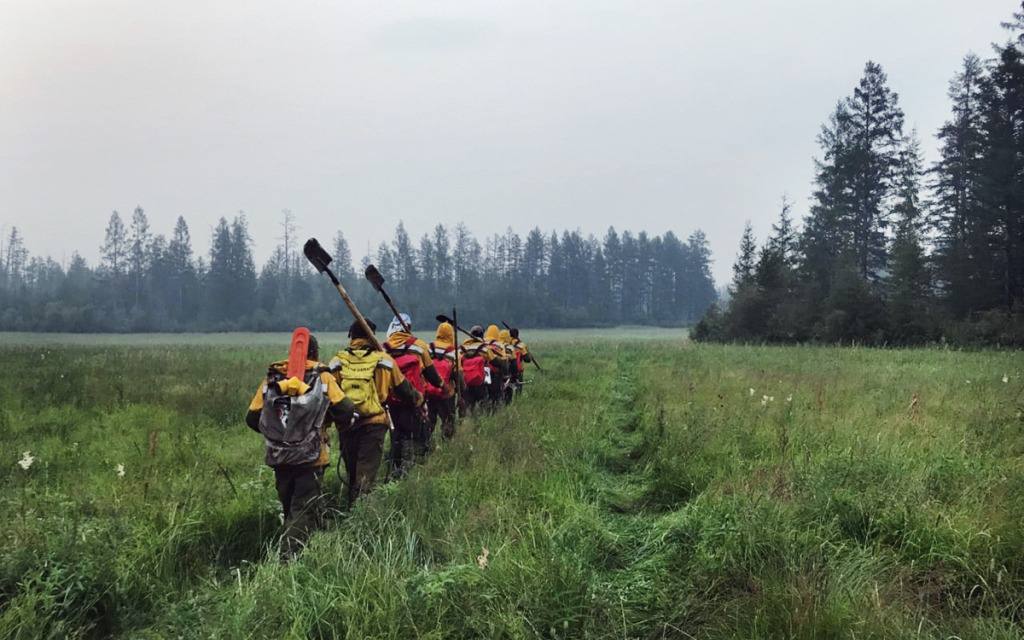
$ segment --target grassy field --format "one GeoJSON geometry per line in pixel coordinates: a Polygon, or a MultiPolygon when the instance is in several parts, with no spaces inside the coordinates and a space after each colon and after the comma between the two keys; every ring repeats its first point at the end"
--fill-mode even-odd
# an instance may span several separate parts
{"type": "MultiPolygon", "coordinates": [[[[262,443],[240,420],[267,361],[281,356],[287,338],[154,338],[129,346],[1,335],[0,433],[4,439],[0,502],[0,637],[261,638],[1019,638],[1024,636],[1024,360],[1020,353],[710,346],[688,344],[677,331],[655,335],[631,330],[608,333],[569,331],[535,336],[546,372],[533,378],[521,402],[495,416],[472,421],[406,481],[387,484],[316,537],[299,562],[283,567],[268,553],[280,526],[270,470],[261,465],[262,443]],[[27,470],[17,464],[27,450],[33,461],[27,470]]],[[[327,487],[339,489],[332,466],[327,487]]]]}

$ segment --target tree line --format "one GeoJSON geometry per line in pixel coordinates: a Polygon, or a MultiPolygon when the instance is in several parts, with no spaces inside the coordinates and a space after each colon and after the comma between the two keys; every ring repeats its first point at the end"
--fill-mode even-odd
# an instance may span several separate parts
{"type": "MultiPolygon", "coordinates": [[[[685,325],[696,321],[717,297],[710,272],[710,251],[704,234],[697,230],[684,241],[670,231],[660,236],[609,229],[602,240],[573,231],[545,233],[535,227],[524,238],[510,230],[478,241],[463,224],[452,229],[439,225],[415,242],[400,222],[390,242],[384,242],[356,269],[348,242],[341,231],[324,244],[335,258],[332,267],[366,314],[380,324],[389,321],[391,313],[362,276],[362,268],[372,260],[386,278],[388,291],[421,329],[434,326],[433,316],[456,305],[465,323],[501,321],[534,327],[597,326],[623,324],[685,325]]],[[[144,209],[137,207],[126,222],[116,210],[109,217],[97,265],[91,266],[76,252],[65,267],[49,257],[30,256],[16,227],[0,243],[0,330],[65,331],[69,332],[289,330],[299,324],[335,331],[347,327],[346,315],[333,289],[306,263],[291,212],[283,212],[275,250],[260,268],[253,258],[251,232],[244,214],[218,219],[207,256],[195,255],[188,223],[180,216],[169,236],[153,233],[144,209]]]]}
{"type": "MultiPolygon", "coordinates": [[[[695,329],[696,338],[714,340],[781,342],[813,341],[880,344],[911,344],[944,341],[1024,346],[1024,37],[993,47],[996,55],[987,61],[969,53],[949,84],[950,118],[938,131],[939,160],[925,168],[916,132],[905,131],[904,114],[881,66],[869,60],[853,93],[840,101],[821,129],[812,203],[799,232],[794,227],[790,202],[784,200],[768,239],[758,247],[749,222],[741,238],[727,305],[713,306],[695,329]]],[[[1007,27],[1017,32],[1024,30],[1024,5],[1007,27]]]]}

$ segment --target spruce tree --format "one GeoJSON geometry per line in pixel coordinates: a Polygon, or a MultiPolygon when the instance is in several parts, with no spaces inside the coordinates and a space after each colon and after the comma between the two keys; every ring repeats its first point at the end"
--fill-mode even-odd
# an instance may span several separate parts
{"type": "Polygon", "coordinates": [[[848,222],[853,217],[852,187],[848,166],[853,147],[851,121],[845,105],[841,102],[836,107],[827,124],[823,125],[818,137],[818,143],[823,153],[823,158],[814,160],[816,166],[814,199],[798,241],[801,273],[810,300],[819,301],[828,295],[836,271],[835,264],[838,256],[848,251],[852,239],[848,222]]]}
{"type": "Polygon", "coordinates": [[[210,247],[209,264],[204,291],[204,307],[206,315],[212,323],[219,323],[231,317],[236,310],[232,306],[234,277],[232,266],[233,254],[231,232],[231,228],[226,218],[221,217],[214,229],[210,247]]]}
{"type": "Polygon", "coordinates": [[[733,278],[731,286],[731,294],[734,295],[748,286],[752,283],[757,260],[757,247],[751,223],[748,219],[744,227],[736,260],[733,265],[733,278]]]}
{"type": "Polygon", "coordinates": [[[948,95],[952,103],[952,117],[938,131],[940,159],[930,169],[933,200],[928,222],[936,238],[937,276],[945,306],[955,318],[961,318],[983,305],[984,290],[991,281],[991,274],[986,273],[987,240],[984,232],[980,197],[984,143],[982,104],[982,87],[985,80],[984,69],[978,57],[972,54],[965,57],[961,71],[950,81],[948,95]]]}
{"type": "Polygon", "coordinates": [[[180,323],[192,319],[197,310],[198,289],[198,282],[189,228],[184,218],[179,215],[174,228],[167,249],[167,257],[170,280],[169,286],[173,301],[168,311],[174,319],[180,323]]]}
{"type": "Polygon", "coordinates": [[[1011,44],[999,50],[999,57],[982,89],[981,97],[983,116],[984,149],[982,155],[979,198],[982,211],[981,217],[984,233],[992,249],[987,255],[980,256],[982,272],[988,271],[999,288],[992,292],[992,299],[980,302],[982,307],[1001,307],[1009,311],[1024,300],[1024,191],[1020,187],[1021,177],[1024,173],[1024,63],[1020,49],[1011,44]]]}
{"type": "Polygon", "coordinates": [[[354,281],[355,275],[351,250],[348,242],[343,232],[338,230],[333,238],[332,269],[344,283],[349,283],[354,281]]]}
{"type": "Polygon", "coordinates": [[[891,251],[891,273],[887,282],[888,290],[889,336],[895,341],[903,344],[924,341],[930,337],[930,276],[921,239],[923,216],[920,194],[920,184],[923,173],[920,146],[915,134],[906,140],[901,156],[896,188],[897,201],[894,210],[897,217],[897,228],[891,251]]]}
{"type": "Polygon", "coordinates": [[[116,210],[111,213],[106,229],[104,242],[101,248],[101,266],[111,279],[117,280],[125,273],[128,251],[127,231],[119,214],[116,210]]]}
{"type": "Polygon", "coordinates": [[[141,206],[137,206],[134,210],[131,218],[128,237],[128,275],[130,279],[132,288],[132,304],[136,307],[140,306],[143,284],[151,260],[150,249],[151,236],[147,217],[141,206]]]}
{"type": "Polygon", "coordinates": [[[850,139],[849,153],[845,161],[851,208],[847,222],[853,244],[852,249],[860,276],[870,281],[877,282],[886,266],[887,248],[886,230],[890,221],[890,202],[896,170],[899,160],[904,115],[898,104],[898,95],[887,86],[887,78],[880,65],[870,61],[865,65],[864,74],[852,96],[846,99],[844,117],[848,119],[850,139]]]}

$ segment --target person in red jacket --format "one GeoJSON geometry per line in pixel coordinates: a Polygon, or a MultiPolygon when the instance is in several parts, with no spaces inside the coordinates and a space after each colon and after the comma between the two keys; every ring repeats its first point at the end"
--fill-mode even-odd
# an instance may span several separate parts
{"type": "Polygon", "coordinates": [[[455,333],[451,324],[443,322],[438,325],[435,340],[429,346],[429,351],[435,367],[444,384],[439,386],[428,383],[426,389],[428,409],[428,428],[431,432],[439,419],[442,426],[442,436],[446,440],[454,436],[456,425],[456,386],[461,384],[461,376],[456,373],[456,350],[455,333]]]}
{"type": "Polygon", "coordinates": [[[488,395],[488,385],[490,377],[490,363],[493,357],[493,352],[489,346],[484,340],[484,329],[478,325],[474,325],[470,330],[471,338],[464,341],[460,348],[461,358],[461,365],[464,387],[464,399],[467,409],[473,414],[482,409],[486,411],[492,407],[487,401],[488,395]]]}
{"type": "MultiPolygon", "coordinates": [[[[393,473],[399,477],[405,475],[416,460],[422,460],[429,448],[431,432],[427,428],[426,407],[422,399],[414,405],[392,396],[387,402],[394,426],[392,437],[391,459],[393,473]]],[[[388,328],[386,340],[383,346],[399,367],[403,375],[421,395],[425,393],[427,383],[442,387],[443,382],[437,372],[432,360],[427,343],[412,334],[412,323],[409,315],[404,313],[393,319],[388,328]]]]}

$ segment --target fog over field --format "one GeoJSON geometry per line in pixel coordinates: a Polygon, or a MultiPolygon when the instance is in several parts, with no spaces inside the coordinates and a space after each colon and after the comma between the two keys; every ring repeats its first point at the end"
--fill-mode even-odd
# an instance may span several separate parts
{"type": "Polygon", "coordinates": [[[715,256],[714,276],[725,284],[744,220],[752,219],[759,238],[765,236],[785,192],[804,215],[812,187],[815,136],[838,98],[850,92],[868,58],[884,65],[929,159],[934,159],[933,134],[948,116],[946,84],[968,50],[988,56],[990,43],[1007,37],[999,26],[1014,7],[1008,0],[719,2],[465,2],[320,3],[297,6],[262,0],[236,4],[187,0],[159,6],[127,0],[63,1],[9,0],[0,9],[0,230],[19,225],[30,251],[66,262],[76,250],[94,264],[108,214],[144,206],[156,232],[169,233],[178,214],[188,218],[201,255],[217,218],[245,210],[252,224],[257,261],[262,264],[276,244],[281,209],[292,209],[303,233],[328,235],[343,228],[357,257],[387,238],[400,218],[415,238],[435,225],[465,222],[478,237],[511,226],[522,235],[534,226],[602,234],[610,226],[654,233],[706,230],[715,256]]]}

